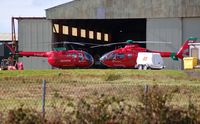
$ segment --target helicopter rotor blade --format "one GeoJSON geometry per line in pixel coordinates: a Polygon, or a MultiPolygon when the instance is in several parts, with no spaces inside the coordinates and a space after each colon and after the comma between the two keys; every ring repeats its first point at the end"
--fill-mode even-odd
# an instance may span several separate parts
{"type": "Polygon", "coordinates": [[[134,41],[134,43],[150,43],[155,44],[153,43],[158,44],[156,43],[161,44],[171,44],[173,42],[169,42],[159,41],[134,41]]]}
{"type": "Polygon", "coordinates": [[[63,41],[61,42],[51,43],[54,44],[63,44],[61,43],[66,44],[73,44],[83,46],[89,45],[92,46],[96,46],[101,44],[90,43],[76,42],[67,41],[63,41]]]}
{"type": "Polygon", "coordinates": [[[62,43],[66,45],[67,44],[73,44],[83,46],[85,46],[85,44],[76,42],[62,41],[64,42],[62,43]]]}
{"type": "Polygon", "coordinates": [[[123,42],[119,42],[115,43],[103,44],[89,47],[91,48],[95,48],[100,47],[109,46],[121,44],[138,44],[142,43],[140,44],[147,43],[153,43],[158,44],[156,43],[165,44],[171,44],[171,42],[157,41],[134,41],[131,43],[123,42]]]}
{"type": "Polygon", "coordinates": [[[52,43],[46,42],[47,43],[43,42],[43,44],[45,44],[55,45],[58,44],[73,44],[82,46],[86,46],[85,45],[84,43],[75,42],[64,41],[60,42],[56,42],[52,43]]]}
{"type": "Polygon", "coordinates": [[[115,43],[103,44],[98,45],[94,46],[89,47],[91,48],[95,48],[100,47],[109,46],[121,44],[128,44],[125,42],[116,42],[118,43],[115,43]]]}
{"type": "MultiPolygon", "coordinates": [[[[137,44],[152,43],[167,44],[171,44],[171,42],[157,41],[138,41],[126,42],[128,41],[124,42],[117,42],[105,44],[101,44],[89,43],[77,42],[67,41],[63,41],[61,42],[49,43],[47,44],[52,44],[50,45],[55,44],[60,44],[67,45],[71,45],[75,44],[73,45],[87,46],[87,47],[90,46],[89,48],[93,48],[104,47],[108,47],[114,45],[118,45],[122,44],[120,45],[127,44],[137,44]]],[[[44,41],[43,44],[45,44],[44,41]]]]}

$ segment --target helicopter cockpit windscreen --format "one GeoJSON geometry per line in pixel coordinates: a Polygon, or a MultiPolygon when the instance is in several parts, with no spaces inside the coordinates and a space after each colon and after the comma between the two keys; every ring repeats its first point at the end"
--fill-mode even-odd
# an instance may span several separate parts
{"type": "Polygon", "coordinates": [[[116,53],[112,51],[104,55],[100,58],[100,61],[109,60],[123,59],[125,58],[125,54],[123,53],[116,53]]]}
{"type": "Polygon", "coordinates": [[[116,58],[116,53],[112,51],[111,52],[104,54],[100,59],[100,61],[108,60],[112,60],[112,59],[116,58]]]}
{"type": "Polygon", "coordinates": [[[94,60],[92,56],[86,52],[84,52],[84,53],[86,60],[87,60],[92,63],[94,62],[94,60]]]}
{"type": "Polygon", "coordinates": [[[125,58],[125,54],[123,53],[119,53],[116,55],[116,59],[124,59],[125,58]]]}

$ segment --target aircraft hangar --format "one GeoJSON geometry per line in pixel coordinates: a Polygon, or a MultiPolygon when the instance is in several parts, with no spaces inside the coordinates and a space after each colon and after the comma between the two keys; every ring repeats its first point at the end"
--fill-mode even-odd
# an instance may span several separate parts
{"type": "MultiPolygon", "coordinates": [[[[104,44],[106,43],[121,42],[128,40],[139,41],[150,41],[171,42],[171,44],[150,44],[148,42],[142,46],[152,50],[169,51],[176,52],[187,38],[192,36],[200,38],[200,0],[122,0],[74,0],[74,1],[46,9],[46,18],[18,18],[18,28],[19,50],[31,50],[44,51],[52,49],[53,45],[45,45],[49,43],[56,43],[64,41],[80,42],[104,44]]],[[[37,60],[35,57],[26,58],[24,57],[19,60],[24,62],[25,69],[50,69],[51,67],[47,65],[47,60],[42,58],[37,60]]],[[[182,61],[174,61],[167,57],[164,61],[167,69],[182,69],[182,61]]],[[[114,48],[101,47],[90,51],[93,56],[97,55],[101,55],[114,48]]]]}

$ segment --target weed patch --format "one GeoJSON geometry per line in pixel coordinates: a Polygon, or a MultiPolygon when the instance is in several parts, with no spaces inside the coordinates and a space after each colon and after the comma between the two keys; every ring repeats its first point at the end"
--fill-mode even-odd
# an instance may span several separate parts
{"type": "Polygon", "coordinates": [[[122,76],[118,74],[109,73],[105,75],[104,78],[105,81],[111,81],[120,80],[118,79],[122,78],[122,76]]]}

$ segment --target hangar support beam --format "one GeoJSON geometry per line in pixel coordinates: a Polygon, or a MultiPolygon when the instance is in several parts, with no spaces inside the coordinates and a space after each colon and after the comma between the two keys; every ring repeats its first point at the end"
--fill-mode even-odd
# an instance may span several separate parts
{"type": "Polygon", "coordinates": [[[13,46],[14,50],[17,50],[17,45],[16,38],[17,40],[16,36],[16,32],[15,28],[16,30],[15,25],[15,20],[19,21],[17,20],[22,19],[46,19],[46,17],[12,17],[11,20],[11,25],[12,39],[12,48],[13,46]]]}

